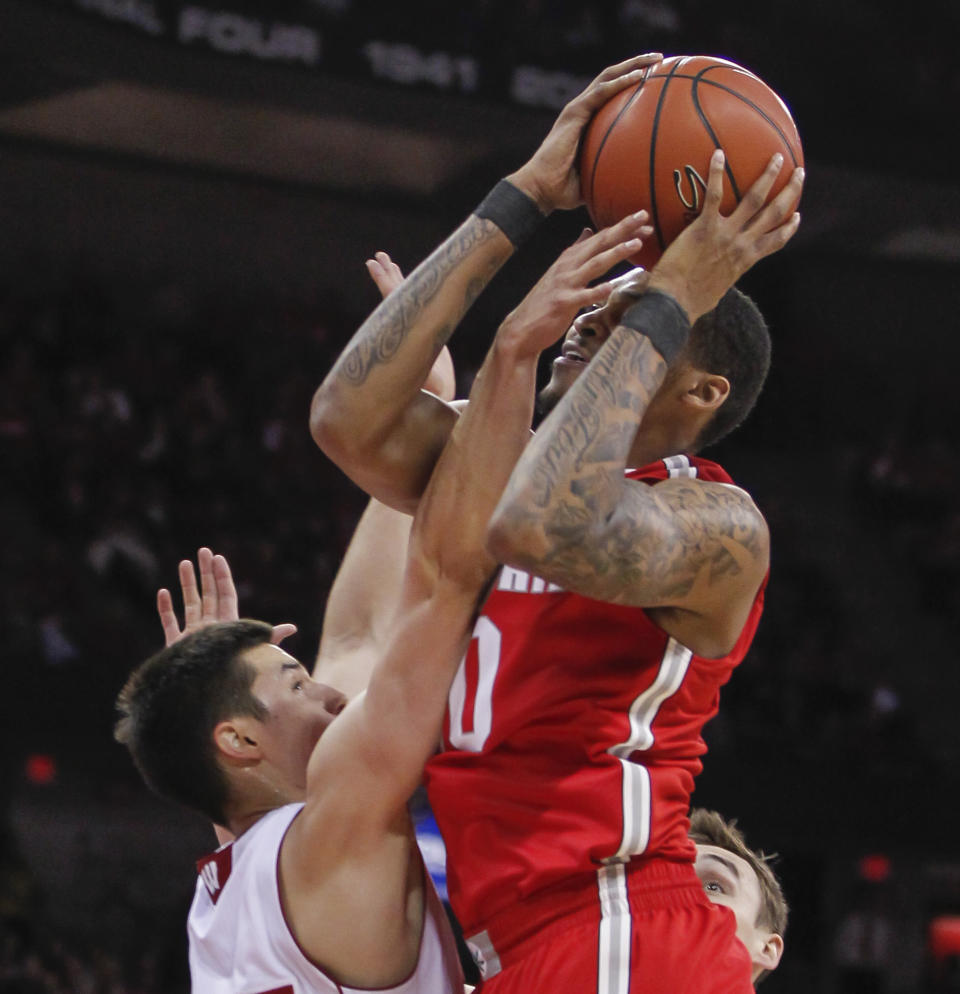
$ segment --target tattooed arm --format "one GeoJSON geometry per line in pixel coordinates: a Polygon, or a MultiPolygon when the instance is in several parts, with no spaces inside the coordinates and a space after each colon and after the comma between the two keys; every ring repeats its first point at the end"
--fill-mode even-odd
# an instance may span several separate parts
{"type": "MultiPolygon", "coordinates": [[[[667,480],[653,487],[624,480],[640,422],[666,378],[669,365],[644,331],[615,323],[607,340],[573,384],[520,459],[491,524],[489,543],[497,559],[531,571],[560,586],[595,598],[654,609],[660,625],[699,654],[718,657],[733,647],[767,567],[769,545],[766,524],[747,494],[737,488],[695,480],[667,480]]],[[[780,166],[775,160],[728,219],[719,214],[723,157],[714,155],[704,212],[672,245],[649,277],[649,288],[671,296],[692,322],[714,307],[728,287],[758,259],[782,247],[795,231],[800,217],[791,212],[803,178],[799,170],[785,190],[766,207],[762,206],[780,166]]],[[[655,315],[649,316],[648,334],[656,340],[655,315]]]]}
{"type": "MultiPolygon", "coordinates": [[[[493,222],[472,215],[418,267],[362,324],[315,394],[311,408],[310,427],[317,444],[363,489],[392,507],[413,511],[457,415],[453,411],[419,389],[426,372],[472,303],[514,251],[510,242],[493,222]]],[[[530,160],[507,179],[534,200],[543,214],[580,204],[576,157],[580,134],[595,110],[619,90],[635,82],[660,55],[644,55],[608,68],[562,111],[552,129],[530,160]]]]}
{"type": "Polygon", "coordinates": [[[430,367],[473,301],[514,251],[509,241],[492,222],[471,215],[450,238],[421,263],[361,326],[314,395],[310,417],[311,432],[319,447],[366,492],[392,507],[412,513],[456,419],[455,411],[420,388],[430,367]]]}

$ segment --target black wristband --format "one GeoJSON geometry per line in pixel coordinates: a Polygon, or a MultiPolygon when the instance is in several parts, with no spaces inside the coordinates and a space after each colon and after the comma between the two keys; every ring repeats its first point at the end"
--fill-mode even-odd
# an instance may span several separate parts
{"type": "Polygon", "coordinates": [[[686,313],[673,297],[661,291],[649,291],[626,309],[619,323],[646,336],[669,365],[685,345],[689,337],[691,325],[686,313]]]}
{"type": "Polygon", "coordinates": [[[535,201],[505,179],[501,179],[473,212],[478,217],[490,220],[499,228],[515,247],[518,247],[532,235],[544,218],[535,201]]]}

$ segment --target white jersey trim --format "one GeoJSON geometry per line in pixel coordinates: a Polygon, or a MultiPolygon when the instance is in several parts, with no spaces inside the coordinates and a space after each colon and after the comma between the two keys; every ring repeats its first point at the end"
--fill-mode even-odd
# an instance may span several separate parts
{"type": "Polygon", "coordinates": [[[668,472],[669,478],[693,478],[697,477],[697,468],[692,464],[687,456],[683,455],[668,456],[662,460],[668,472]]]}
{"type": "Polygon", "coordinates": [[[645,766],[630,760],[633,753],[650,749],[654,743],[653,723],[663,702],[678,691],[686,675],[693,652],[671,637],[665,648],[657,675],[650,685],[633,702],[629,711],[630,734],[627,740],[611,747],[606,751],[620,760],[623,772],[622,776],[623,832],[620,846],[612,859],[617,860],[643,853],[649,844],[652,815],[651,790],[649,772],[645,766]]]}

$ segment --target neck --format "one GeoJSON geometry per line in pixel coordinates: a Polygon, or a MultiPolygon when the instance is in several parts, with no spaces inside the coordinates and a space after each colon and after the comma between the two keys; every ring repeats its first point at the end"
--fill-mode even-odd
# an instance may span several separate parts
{"type": "Polygon", "coordinates": [[[281,790],[274,785],[268,785],[263,789],[264,785],[257,784],[257,789],[239,797],[226,811],[229,829],[235,836],[239,837],[263,817],[272,811],[287,804],[304,800],[303,792],[294,792],[281,790]]]}
{"type": "Polygon", "coordinates": [[[692,447],[686,441],[677,435],[658,432],[641,432],[635,438],[630,450],[627,464],[628,468],[637,468],[657,461],[666,457],[681,454],[692,454],[692,447]]]}

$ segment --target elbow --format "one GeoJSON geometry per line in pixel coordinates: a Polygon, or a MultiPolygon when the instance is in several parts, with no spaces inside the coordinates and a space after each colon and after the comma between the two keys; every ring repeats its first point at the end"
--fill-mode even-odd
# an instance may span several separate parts
{"type": "Polygon", "coordinates": [[[311,402],[309,416],[309,428],[311,436],[318,447],[337,465],[341,465],[348,458],[351,450],[356,448],[356,432],[351,436],[342,405],[338,404],[326,384],[322,384],[315,393],[311,402]]]}
{"type": "Polygon", "coordinates": [[[325,385],[321,385],[315,392],[311,401],[309,415],[309,430],[314,441],[322,450],[326,451],[325,446],[336,433],[332,431],[334,426],[333,407],[329,400],[328,393],[325,389],[325,385]]]}
{"type": "Polygon", "coordinates": [[[486,534],[486,550],[499,563],[506,563],[510,557],[512,546],[510,530],[504,526],[502,518],[496,515],[489,522],[486,534]]]}

